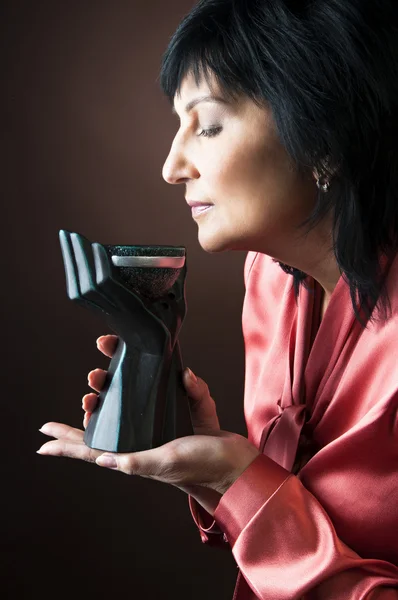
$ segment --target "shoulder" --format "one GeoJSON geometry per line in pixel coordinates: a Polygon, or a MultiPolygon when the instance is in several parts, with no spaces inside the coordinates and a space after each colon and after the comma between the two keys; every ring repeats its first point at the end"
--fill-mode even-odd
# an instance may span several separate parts
{"type": "Polygon", "coordinates": [[[264,272],[269,274],[273,271],[283,273],[279,266],[271,256],[258,252],[253,251],[249,251],[247,254],[244,265],[244,279],[246,286],[253,270],[257,277],[264,272]]]}
{"type": "Polygon", "coordinates": [[[259,252],[249,251],[246,257],[244,265],[244,281],[246,292],[254,292],[258,289],[264,293],[274,292],[277,296],[282,293],[287,284],[292,285],[292,276],[284,272],[280,267],[277,261],[270,256],[259,252]]]}
{"type": "Polygon", "coordinates": [[[244,279],[245,287],[247,287],[248,279],[253,265],[259,254],[258,252],[249,251],[246,256],[245,262],[244,265],[244,279]]]}

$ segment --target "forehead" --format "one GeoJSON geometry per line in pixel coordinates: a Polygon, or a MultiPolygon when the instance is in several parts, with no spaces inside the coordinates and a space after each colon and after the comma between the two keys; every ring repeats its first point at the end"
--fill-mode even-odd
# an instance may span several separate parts
{"type": "Polygon", "coordinates": [[[197,84],[194,75],[190,72],[184,76],[181,83],[180,90],[175,93],[174,100],[174,106],[178,103],[190,101],[190,99],[199,94],[217,95],[222,93],[220,86],[217,83],[214,76],[212,76],[209,84],[202,74],[197,84]]]}
{"type": "Polygon", "coordinates": [[[225,109],[238,110],[244,98],[238,95],[234,95],[224,90],[217,80],[213,73],[209,73],[207,78],[202,74],[197,83],[194,76],[190,72],[182,80],[180,90],[176,92],[173,101],[172,113],[182,115],[184,112],[189,113],[192,108],[200,103],[218,105],[225,109]]]}
{"type": "Polygon", "coordinates": [[[265,103],[261,106],[257,105],[251,98],[242,94],[236,93],[232,95],[226,92],[218,82],[214,74],[209,71],[208,78],[202,75],[197,83],[193,74],[189,73],[182,79],[180,91],[175,94],[173,102],[172,112],[181,116],[186,113],[199,103],[205,101],[214,103],[219,105],[248,122],[254,122],[258,125],[264,126],[266,120],[267,129],[270,125],[275,126],[272,122],[272,112],[269,105],[265,103]]]}

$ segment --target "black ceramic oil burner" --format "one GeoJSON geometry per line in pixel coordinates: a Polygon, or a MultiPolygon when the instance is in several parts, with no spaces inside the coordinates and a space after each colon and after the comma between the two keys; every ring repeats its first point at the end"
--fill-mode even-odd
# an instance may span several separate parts
{"type": "Polygon", "coordinates": [[[62,230],[59,234],[66,276],[67,291],[69,298],[87,309],[102,313],[106,318],[107,324],[119,337],[118,344],[108,369],[105,384],[99,395],[97,406],[92,415],[84,435],[84,442],[91,448],[116,452],[132,452],[145,450],[160,446],[171,440],[193,433],[188,401],[182,381],[183,369],[178,337],[186,312],[185,292],[186,252],[184,247],[104,245],[92,243],[80,234],[62,230]]]}

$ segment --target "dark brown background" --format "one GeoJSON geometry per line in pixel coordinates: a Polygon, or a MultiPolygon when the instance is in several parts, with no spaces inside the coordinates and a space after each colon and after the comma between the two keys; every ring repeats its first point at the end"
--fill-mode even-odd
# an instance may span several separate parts
{"type": "Polygon", "coordinates": [[[2,69],[3,74],[1,175],[2,197],[2,346],[4,357],[2,396],[2,500],[2,572],[0,595],[7,598],[118,598],[229,599],[232,595],[237,569],[231,553],[203,546],[190,515],[186,496],[175,488],[147,479],[129,477],[77,461],[38,456],[35,452],[46,439],[37,429],[49,419],[81,427],[81,398],[87,391],[87,372],[96,367],[106,368],[109,361],[96,350],[95,339],[109,331],[103,321],[67,299],[58,229],[77,231],[93,241],[115,244],[179,244],[187,246],[188,262],[187,298],[188,314],[180,337],[184,362],[207,382],[216,400],[222,429],[246,434],[242,410],[244,365],[241,319],[244,253],[206,254],[197,243],[197,227],[184,200],[184,186],[168,186],[161,177],[161,169],[178,124],[160,90],[157,79],[162,54],[181,17],[193,6],[192,0],[112,1],[99,0],[74,2],[16,0],[3,5],[1,17],[2,69]]]}

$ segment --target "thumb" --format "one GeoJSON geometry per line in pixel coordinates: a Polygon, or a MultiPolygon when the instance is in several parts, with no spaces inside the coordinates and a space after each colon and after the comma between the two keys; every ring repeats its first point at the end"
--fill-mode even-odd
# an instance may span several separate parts
{"type": "Polygon", "coordinates": [[[184,370],[183,381],[188,397],[193,427],[195,434],[205,434],[220,430],[219,421],[217,415],[216,406],[214,401],[210,394],[208,386],[205,381],[198,377],[188,368],[184,370]]]}

